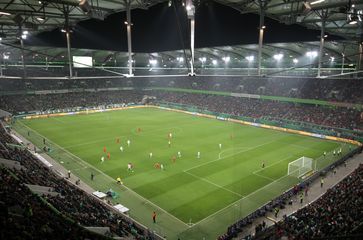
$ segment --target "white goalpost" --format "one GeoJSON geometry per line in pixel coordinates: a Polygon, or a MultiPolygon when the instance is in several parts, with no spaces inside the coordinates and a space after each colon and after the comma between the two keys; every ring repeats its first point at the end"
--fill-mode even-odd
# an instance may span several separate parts
{"type": "Polygon", "coordinates": [[[304,157],[304,156],[300,158],[289,163],[288,166],[288,175],[297,177],[299,178],[303,176],[309,172],[313,170],[313,160],[312,158],[304,157]]]}

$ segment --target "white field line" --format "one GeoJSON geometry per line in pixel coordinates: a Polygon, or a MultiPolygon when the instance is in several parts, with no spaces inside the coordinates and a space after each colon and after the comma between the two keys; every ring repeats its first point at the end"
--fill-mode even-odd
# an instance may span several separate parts
{"type": "MultiPolygon", "coordinates": [[[[237,150],[235,149],[243,150],[241,149],[246,150],[248,150],[252,147],[236,147],[232,148],[229,148],[224,150],[219,153],[218,158],[219,159],[220,159],[222,154],[231,150],[237,150]]],[[[228,156],[232,156],[236,154],[236,152],[235,152],[231,155],[226,155],[228,156]]]]}
{"type": "Polygon", "coordinates": [[[257,173],[253,173],[253,174],[262,178],[269,179],[267,180],[274,181],[275,179],[262,175],[257,173]]]}
{"type": "MultiPolygon", "coordinates": [[[[71,149],[75,147],[83,146],[95,143],[103,142],[107,140],[110,140],[118,138],[116,137],[111,137],[113,138],[107,137],[109,138],[99,138],[99,139],[95,141],[91,141],[83,143],[71,145],[64,147],[62,148],[65,149],[71,149]]],[[[118,136],[121,138],[125,138],[128,136],[118,136]]]]}
{"type": "Polygon", "coordinates": [[[76,171],[83,170],[88,168],[89,167],[85,166],[84,167],[72,169],[69,170],[73,171],[76,171]]]}
{"type": "Polygon", "coordinates": [[[59,122],[63,124],[67,124],[67,123],[57,118],[51,118],[51,119],[59,122]]]}
{"type": "Polygon", "coordinates": [[[237,151],[231,155],[227,155],[224,157],[218,158],[214,160],[203,163],[187,169],[183,171],[189,171],[196,168],[206,165],[207,165],[214,162],[222,160],[229,157],[234,156],[243,152],[246,152],[257,148],[268,144],[276,141],[276,139],[269,141],[259,145],[253,146],[255,147],[246,148],[246,149],[241,151],[237,151]]]}
{"type": "Polygon", "coordinates": [[[280,161],[275,162],[272,164],[267,166],[267,167],[259,169],[255,171],[253,171],[253,174],[255,174],[259,172],[264,171],[264,169],[266,169],[275,165],[279,164],[279,163],[284,161],[292,156],[293,155],[290,155],[286,157],[279,160],[280,161]]]}
{"type": "Polygon", "coordinates": [[[258,189],[251,193],[236,201],[217,211],[208,216],[194,224],[192,227],[202,222],[211,217],[228,208],[232,206],[238,202],[243,200],[258,192],[276,182],[277,182],[287,176],[288,175],[285,175],[281,177],[258,189]]]}
{"type": "MultiPolygon", "coordinates": [[[[98,172],[103,175],[107,178],[111,180],[111,181],[115,181],[115,180],[103,172],[86,162],[77,156],[71,153],[57,144],[51,141],[41,134],[33,129],[30,128],[24,124],[20,122],[22,125],[31,130],[35,132],[40,136],[46,139],[50,142],[51,142],[56,146],[61,149],[62,149],[70,156],[78,159],[92,169],[96,170],[98,172]]],[[[176,217],[167,211],[163,209],[159,206],[147,199],[140,195],[124,185],[123,186],[123,187],[141,199],[146,202],[147,202],[152,205],[159,209],[168,215],[181,223],[186,226],[191,227],[188,224],[176,217]]]]}
{"type": "Polygon", "coordinates": [[[238,193],[228,189],[220,185],[214,183],[206,179],[193,174],[186,171],[183,171],[183,172],[192,176],[198,179],[208,183],[217,187],[224,190],[229,192],[240,197],[242,197],[244,196],[238,193]]]}

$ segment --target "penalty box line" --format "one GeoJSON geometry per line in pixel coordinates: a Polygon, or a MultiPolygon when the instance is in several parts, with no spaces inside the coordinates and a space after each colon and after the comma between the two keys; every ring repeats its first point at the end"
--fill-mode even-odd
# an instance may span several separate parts
{"type": "MultiPolygon", "coordinates": [[[[273,140],[269,141],[265,143],[257,145],[253,147],[250,147],[240,151],[236,151],[235,153],[228,155],[227,155],[224,157],[220,157],[220,154],[219,157],[217,159],[206,162],[195,166],[187,169],[183,171],[189,171],[193,169],[198,168],[205,165],[225,159],[239,154],[245,152],[255,149],[260,147],[271,143],[276,141],[276,139],[273,140]]],[[[228,148],[230,149],[234,149],[232,148],[228,148]]],[[[223,151],[229,150],[227,149],[223,151]]]]}
{"type": "MultiPolygon", "coordinates": [[[[40,136],[48,140],[48,141],[53,143],[53,144],[61,149],[67,153],[71,157],[79,159],[80,162],[85,164],[90,168],[97,171],[98,172],[102,175],[109,179],[113,181],[116,181],[108,175],[83,160],[77,156],[71,153],[65,149],[47,138],[38,132],[33,129],[22,123],[20,123],[24,126],[29,129],[34,131],[35,132],[40,136]]],[[[149,203],[159,209],[165,213],[169,216],[173,218],[178,221],[184,225],[188,227],[190,227],[191,226],[180,219],[170,213],[154,203],[140,195],[134,191],[124,185],[123,186],[124,188],[132,193],[144,201],[149,203]]]]}
{"type": "MultiPolygon", "coordinates": [[[[262,187],[247,195],[242,197],[242,198],[235,201],[223,208],[215,212],[199,221],[191,226],[192,227],[193,227],[202,222],[225,210],[226,209],[227,209],[234,205],[240,201],[246,199],[256,193],[273,184],[288,176],[289,175],[285,175],[273,181],[262,187]]],[[[262,207],[264,205],[263,203],[262,207]]]]}

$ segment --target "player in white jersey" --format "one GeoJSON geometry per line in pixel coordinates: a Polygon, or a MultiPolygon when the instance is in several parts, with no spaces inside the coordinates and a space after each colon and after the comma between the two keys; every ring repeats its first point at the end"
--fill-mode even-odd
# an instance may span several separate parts
{"type": "Polygon", "coordinates": [[[102,156],[101,159],[101,163],[105,162],[104,161],[104,156],[102,156]]]}
{"type": "Polygon", "coordinates": [[[201,156],[200,152],[197,152],[197,158],[200,159],[200,154],[201,156]]]}
{"type": "Polygon", "coordinates": [[[123,151],[123,146],[119,146],[121,147],[119,148],[122,153],[123,151]]]}
{"type": "Polygon", "coordinates": [[[128,169],[126,170],[131,171],[133,172],[133,165],[130,163],[128,163],[127,167],[128,169]]]}
{"type": "Polygon", "coordinates": [[[178,158],[182,158],[180,157],[182,156],[180,151],[177,152],[178,158]]]}
{"type": "Polygon", "coordinates": [[[222,147],[222,144],[220,142],[219,144],[219,148],[221,151],[222,147]]]}
{"type": "Polygon", "coordinates": [[[130,147],[131,141],[129,140],[127,140],[127,144],[129,148],[130,147]]]}
{"type": "Polygon", "coordinates": [[[153,153],[151,151],[149,154],[149,158],[152,158],[153,157],[153,153]]]}

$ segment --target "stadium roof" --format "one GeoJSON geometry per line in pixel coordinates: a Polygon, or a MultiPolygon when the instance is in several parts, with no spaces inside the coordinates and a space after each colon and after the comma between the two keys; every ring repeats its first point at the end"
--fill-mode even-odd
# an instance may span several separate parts
{"type": "Polygon", "coordinates": [[[265,10],[267,16],[287,24],[300,24],[308,28],[315,29],[320,29],[322,25],[323,19],[325,19],[325,28],[328,33],[335,35],[341,36],[347,39],[357,39],[362,40],[361,37],[363,33],[362,27],[363,9],[363,0],[256,0],[214,0],[216,1],[236,9],[242,13],[259,13],[259,6],[258,2],[266,3],[265,10]],[[353,20],[357,20],[359,18],[361,20],[354,24],[353,20]]]}
{"type": "MultiPolygon", "coordinates": [[[[361,40],[362,35],[363,1],[359,0],[214,0],[214,1],[231,7],[243,13],[260,13],[260,3],[264,6],[266,16],[287,24],[293,24],[297,23],[312,29],[320,29],[324,18],[326,23],[325,28],[328,33],[340,36],[350,40],[361,40]],[[358,23],[352,24],[356,19],[358,23]]],[[[81,0],[2,0],[0,3],[0,24],[3,41],[13,41],[20,35],[19,26],[24,30],[35,32],[39,32],[65,26],[65,13],[69,12],[69,23],[74,24],[82,20],[92,18],[101,19],[115,12],[125,11],[126,7],[126,1],[120,0],[106,0],[88,1],[88,5],[81,8],[79,4],[81,0]]],[[[178,0],[131,0],[131,8],[147,8],[161,2],[176,1],[178,0]]],[[[197,0],[195,2],[196,5],[203,1],[197,0]]]]}
{"type": "MultiPolygon", "coordinates": [[[[80,7],[80,2],[84,0],[2,0],[0,3],[0,20],[1,32],[3,40],[7,42],[16,40],[21,34],[19,30],[21,25],[22,31],[26,30],[33,33],[41,32],[57,28],[62,28],[65,24],[65,13],[68,13],[70,25],[75,25],[77,22],[91,18],[102,19],[111,14],[126,10],[126,1],[120,0],[107,0],[87,1],[89,2],[88,6],[80,7]]],[[[162,0],[131,0],[131,8],[147,8],[152,5],[162,2],[162,0]]]]}
{"type": "MultiPolygon", "coordinates": [[[[255,62],[258,54],[258,44],[249,44],[247,45],[221,46],[206,48],[199,48],[195,49],[195,53],[196,65],[202,65],[202,61],[204,65],[212,65],[213,59],[222,64],[224,57],[230,57],[230,65],[248,62],[247,57],[254,56],[255,62]]],[[[264,44],[262,52],[262,56],[265,61],[273,60],[274,54],[284,54],[284,61],[291,64],[294,58],[299,59],[306,58],[307,52],[319,52],[319,41],[313,42],[279,43],[264,44]]],[[[327,41],[324,46],[324,54],[323,61],[329,61],[333,58],[337,62],[341,62],[342,54],[344,54],[346,64],[351,63],[356,63],[357,53],[357,43],[354,41],[327,41]]],[[[127,52],[119,52],[103,50],[72,49],[72,56],[92,56],[97,65],[108,64],[115,62],[117,66],[126,66],[128,61],[128,56],[127,52]]],[[[133,53],[133,58],[136,62],[138,66],[146,66],[151,58],[158,60],[159,64],[164,63],[169,66],[177,64],[179,67],[185,64],[184,60],[185,56],[183,50],[178,50],[174,51],[169,51],[153,53],[133,53]]],[[[65,61],[67,54],[67,48],[37,47],[27,47],[25,54],[25,61],[29,64],[37,62],[44,62],[45,57],[48,56],[48,61],[65,61]]],[[[21,48],[5,47],[4,52],[7,52],[9,56],[9,62],[21,61],[21,48]]],[[[186,53],[188,58],[190,53],[188,50],[186,53]]]]}

